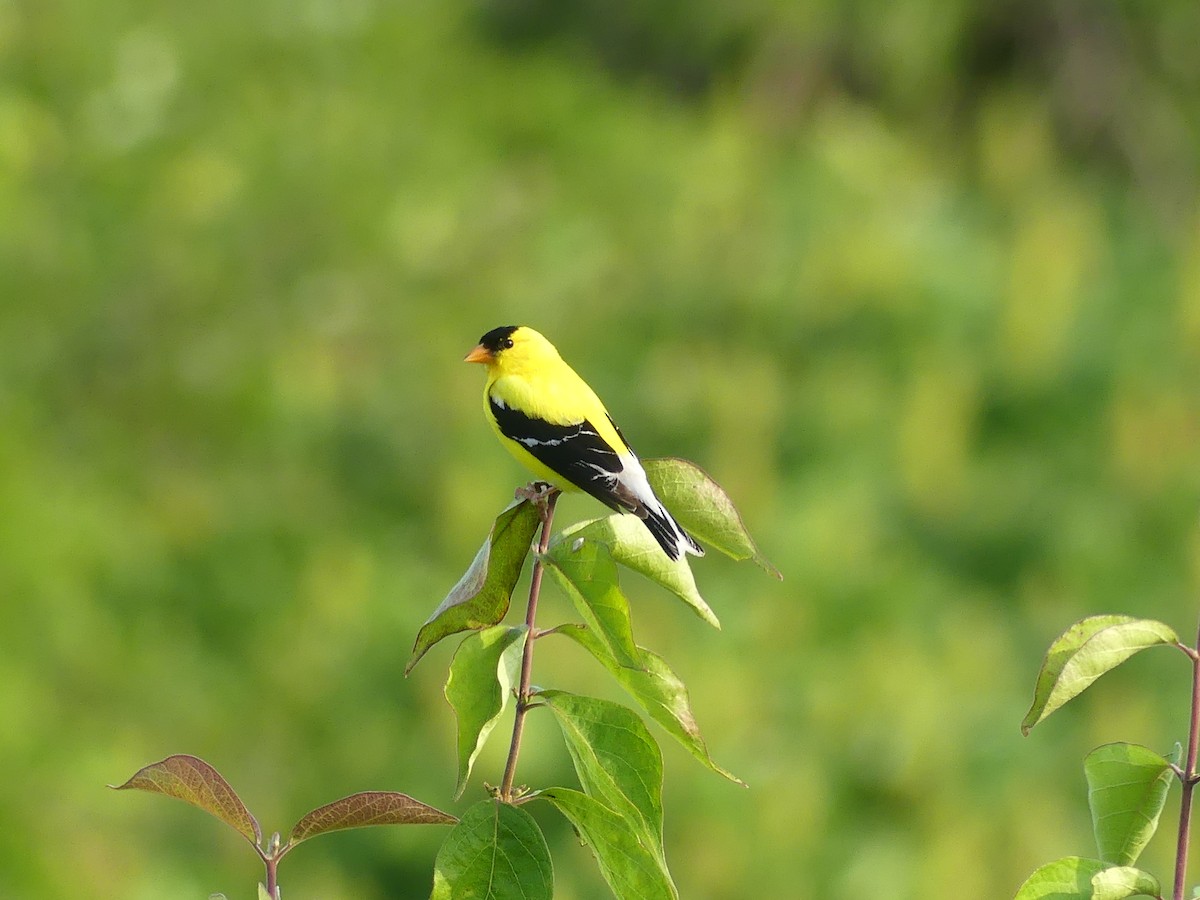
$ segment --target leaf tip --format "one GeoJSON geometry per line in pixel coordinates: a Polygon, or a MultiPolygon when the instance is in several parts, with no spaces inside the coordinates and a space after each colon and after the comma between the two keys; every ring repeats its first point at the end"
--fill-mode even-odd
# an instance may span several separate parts
{"type": "Polygon", "coordinates": [[[403,670],[403,674],[406,679],[416,665],[424,656],[434,643],[425,639],[427,631],[428,623],[420,629],[415,639],[413,648],[403,670]]]}
{"type": "Polygon", "coordinates": [[[1035,714],[1035,710],[1032,708],[1022,721],[1020,725],[1021,736],[1028,737],[1034,727],[1041,721],[1044,716],[1035,714]]]}

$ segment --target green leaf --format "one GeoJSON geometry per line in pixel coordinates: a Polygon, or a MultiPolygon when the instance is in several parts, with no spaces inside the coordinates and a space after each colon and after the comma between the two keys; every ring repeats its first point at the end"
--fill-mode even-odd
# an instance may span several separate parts
{"type": "Polygon", "coordinates": [[[589,629],[581,625],[562,625],[552,631],[570,638],[589,652],[609,671],[636,702],[673,737],[678,741],[700,762],[714,772],[736,783],[745,785],[740,779],[715,763],[709,753],[691,709],[687,689],[662,658],[644,648],[638,648],[640,666],[636,668],[621,666],[604,645],[589,629]]]}
{"type": "Polygon", "coordinates": [[[524,626],[513,627],[495,626],[470,635],[462,641],[452,661],[444,692],[455,712],[458,724],[458,771],[455,798],[461,796],[476,758],[505,708],[517,680],[521,657],[528,629],[524,626]]]}
{"type": "Polygon", "coordinates": [[[1040,867],[1029,877],[1016,894],[1014,900],[1090,900],[1093,893],[1091,878],[1108,867],[1102,861],[1076,857],[1065,857],[1040,867]]]}
{"type": "Polygon", "coordinates": [[[495,520],[490,533],[467,571],[418,632],[413,651],[405,668],[406,676],[432,646],[449,635],[468,630],[477,630],[498,624],[507,613],[512,592],[519,578],[534,535],[540,522],[540,513],[535,505],[524,499],[509,506],[495,520]]]}
{"type": "Polygon", "coordinates": [[[483,900],[551,900],[553,889],[553,871],[551,859],[543,834],[531,816],[520,808],[488,799],[471,806],[443,843],[436,857],[431,900],[466,900],[471,897],[483,900]]]}
{"type": "Polygon", "coordinates": [[[1171,761],[1142,746],[1126,743],[1111,743],[1097,748],[1086,756],[1084,766],[1089,792],[1088,796],[1100,858],[1119,867],[1132,866],[1156,830],[1173,776],[1171,761]]]}
{"type": "Polygon", "coordinates": [[[625,665],[636,665],[637,651],[633,637],[628,600],[620,589],[617,567],[607,547],[595,541],[586,541],[582,538],[564,539],[560,537],[549,549],[545,559],[549,571],[595,633],[603,639],[611,653],[625,665]]]}
{"type": "Polygon", "coordinates": [[[1088,687],[1103,674],[1119,665],[1140,651],[1153,646],[1179,644],[1178,637],[1170,627],[1158,621],[1115,615],[1089,617],[1073,625],[1053,642],[1047,653],[1036,684],[1034,701],[1021,726],[1022,734],[1027,734],[1038,723],[1088,687]]]}
{"type": "Polygon", "coordinates": [[[597,541],[606,546],[616,562],[645,576],[665,587],[685,602],[704,620],[715,627],[720,628],[719,620],[699,593],[685,554],[673,562],[668,558],[653,537],[637,517],[625,514],[615,514],[582,522],[564,530],[556,540],[555,551],[563,558],[574,552],[586,552],[588,542],[597,541]]]}
{"type": "Polygon", "coordinates": [[[314,836],[338,830],[369,826],[407,824],[455,824],[458,820],[453,816],[398,792],[371,791],[356,793],[308,812],[293,828],[287,844],[294,845],[314,836]]]}
{"type": "Polygon", "coordinates": [[[259,900],[277,900],[273,898],[265,885],[259,882],[258,887],[258,896],[259,900]]]}
{"type": "Polygon", "coordinates": [[[663,817],[662,798],[663,768],[661,751],[639,716],[631,710],[613,702],[556,691],[544,691],[538,695],[555,713],[584,792],[619,814],[631,823],[636,823],[641,841],[663,860],[663,817]]]}
{"type": "Polygon", "coordinates": [[[565,788],[549,788],[535,795],[550,801],[574,826],[577,831],[592,849],[604,878],[617,898],[637,898],[641,900],[677,900],[678,894],[661,856],[647,846],[634,823],[583,793],[565,788]]]}
{"type": "Polygon", "coordinates": [[[256,847],[262,839],[261,831],[257,822],[228,782],[210,765],[197,757],[183,754],[171,756],[141,769],[122,785],[110,787],[116,790],[138,790],[162,794],[182,800],[209,813],[236,830],[256,847]]]}
{"type": "Polygon", "coordinates": [[[1113,867],[1096,874],[1092,879],[1092,900],[1122,900],[1129,897],[1140,896],[1161,897],[1161,886],[1157,878],[1147,872],[1131,867],[1113,867]]]}
{"type": "Polygon", "coordinates": [[[648,479],[656,494],[684,528],[704,544],[712,546],[736,560],[750,559],[778,580],[783,576],[762,554],[748,532],[740,515],[728,495],[707,473],[691,462],[677,458],[643,459],[648,479]]]}

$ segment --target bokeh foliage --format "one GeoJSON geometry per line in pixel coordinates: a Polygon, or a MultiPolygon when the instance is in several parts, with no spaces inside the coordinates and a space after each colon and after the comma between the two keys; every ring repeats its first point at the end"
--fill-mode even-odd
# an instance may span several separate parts
{"type": "MultiPolygon", "coordinates": [[[[370,788],[401,790],[451,811],[453,724],[433,666],[400,675],[416,629],[462,571],[522,475],[493,443],[481,416],[479,372],[457,362],[483,331],[522,321],[544,330],[597,389],[641,453],[696,459],[727,488],[786,581],[780,585],[710,556],[695,567],[723,634],[633,585],[639,640],[661,650],[688,685],[713,753],[752,785],[744,792],[668,750],[666,851],[683,897],[793,896],[802,871],[819,898],[1007,897],[1036,864],[1088,845],[1077,748],[1121,737],[1164,751],[1181,735],[1184,697],[1167,659],[1140,659],[1112,677],[1102,704],[1084,697],[1028,742],[1017,731],[1047,640],[1087,613],[1118,612],[1184,624],[1195,618],[1200,422],[1199,6],[1187,3],[869,2],[599,3],[313,0],[207,4],[0,0],[0,761],[0,892],[3,896],[244,897],[257,874],[240,845],[196,814],[104,790],[150,758],[195,752],[225,772],[265,821],[286,821],[330,797],[370,788]]],[[[425,896],[439,834],[333,836],[289,863],[289,898],[425,896]]],[[[549,832],[561,897],[591,897],[602,889],[567,828],[549,832]]],[[[525,770],[569,766],[552,723],[533,723],[525,770]]],[[[583,499],[563,502],[559,522],[597,512],[583,499]]],[[[1168,869],[1151,845],[1145,868],[1168,869]]]]}

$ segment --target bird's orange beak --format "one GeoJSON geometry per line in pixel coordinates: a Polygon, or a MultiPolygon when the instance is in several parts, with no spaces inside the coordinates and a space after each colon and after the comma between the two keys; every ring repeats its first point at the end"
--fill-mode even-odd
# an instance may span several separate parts
{"type": "Polygon", "coordinates": [[[480,343],[468,353],[464,358],[464,362],[477,363],[488,363],[492,361],[493,357],[492,353],[480,343]]]}

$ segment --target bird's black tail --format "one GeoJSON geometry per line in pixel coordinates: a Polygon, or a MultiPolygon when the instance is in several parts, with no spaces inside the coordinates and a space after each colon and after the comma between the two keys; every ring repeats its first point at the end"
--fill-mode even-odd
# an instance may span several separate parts
{"type": "Polygon", "coordinates": [[[704,551],[699,545],[675,520],[662,506],[654,507],[647,504],[644,508],[646,514],[643,521],[649,531],[672,561],[678,560],[685,552],[698,556],[704,556],[704,551]]]}

